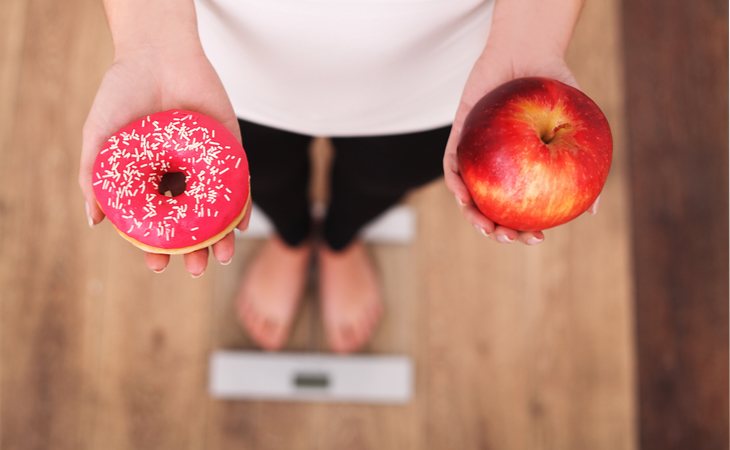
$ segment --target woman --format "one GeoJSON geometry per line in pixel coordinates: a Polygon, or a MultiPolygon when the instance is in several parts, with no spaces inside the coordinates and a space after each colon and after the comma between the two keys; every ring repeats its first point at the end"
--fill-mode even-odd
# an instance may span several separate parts
{"type": "MultiPolygon", "coordinates": [[[[79,182],[84,193],[90,226],[99,223],[104,215],[96,205],[90,181],[92,161],[105,139],[124,124],[149,112],[177,108],[194,109],[215,117],[242,140],[250,161],[252,198],[273,221],[276,231],[250,263],[240,287],[236,308],[242,323],[262,348],[279,349],[285,344],[304,286],[311,252],[317,252],[324,327],[332,350],[340,352],[355,351],[368,341],[383,311],[377,272],[357,234],[362,226],[416,188],[443,175],[466,219],[481,233],[502,243],[538,244],[545,238],[542,232],[520,232],[496,225],[476,209],[458,173],[455,156],[456,145],[464,118],[476,101],[499,84],[521,76],[546,76],[576,85],[563,57],[582,4],[581,0],[205,0],[105,0],[105,6],[115,48],[115,60],[103,80],[84,127],[79,182]],[[329,136],[335,149],[331,183],[331,197],[321,234],[312,227],[306,195],[309,167],[307,147],[313,136],[329,136]]],[[[185,267],[194,276],[201,276],[207,265],[208,249],[184,255],[185,267]]],[[[211,247],[215,258],[224,265],[233,258],[234,236],[230,234],[211,247]]],[[[146,265],[160,273],[170,260],[168,255],[145,254],[146,265]]],[[[244,231],[248,225],[250,210],[238,227],[244,231]]]]}

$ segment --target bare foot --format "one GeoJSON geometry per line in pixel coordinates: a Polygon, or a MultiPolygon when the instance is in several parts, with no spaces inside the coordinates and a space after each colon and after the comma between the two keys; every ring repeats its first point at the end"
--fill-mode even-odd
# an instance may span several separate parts
{"type": "Polygon", "coordinates": [[[337,353],[347,353],[355,351],[368,342],[383,312],[382,297],[377,273],[362,241],[356,240],[341,252],[334,252],[324,243],[318,246],[319,266],[319,287],[324,325],[329,345],[337,353]]]}
{"type": "Polygon", "coordinates": [[[263,348],[269,350],[277,350],[285,345],[306,284],[308,264],[312,246],[309,240],[295,248],[289,246],[276,235],[267,241],[251,261],[242,279],[236,303],[238,318],[254,341],[263,348]]]}

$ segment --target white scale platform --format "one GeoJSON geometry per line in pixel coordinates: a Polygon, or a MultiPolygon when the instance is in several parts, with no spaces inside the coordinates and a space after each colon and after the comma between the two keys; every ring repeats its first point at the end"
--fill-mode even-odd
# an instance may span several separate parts
{"type": "MultiPolygon", "coordinates": [[[[344,356],[320,353],[297,353],[219,350],[213,353],[210,362],[209,387],[212,396],[221,399],[244,399],[294,401],[382,403],[401,404],[409,402],[413,392],[413,370],[411,358],[403,355],[350,355],[344,356]]],[[[397,205],[374,220],[362,230],[361,236],[366,242],[396,244],[409,244],[415,236],[415,213],[406,205],[397,205]]],[[[263,238],[270,234],[273,228],[267,217],[254,205],[248,231],[237,234],[238,239],[263,238]]],[[[323,217],[323,205],[314,205],[312,213],[314,217],[323,217]]]]}
{"type": "Polygon", "coordinates": [[[380,403],[407,403],[412,395],[412,365],[409,357],[380,355],[370,356],[361,355],[343,356],[315,353],[278,353],[217,351],[212,355],[210,367],[210,392],[215,398],[230,399],[257,399],[299,401],[324,401],[380,403]]]}

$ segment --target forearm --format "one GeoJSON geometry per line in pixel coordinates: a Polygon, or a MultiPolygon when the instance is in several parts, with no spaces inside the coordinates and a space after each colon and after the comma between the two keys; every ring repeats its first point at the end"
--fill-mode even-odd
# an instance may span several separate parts
{"type": "Polygon", "coordinates": [[[546,54],[562,57],[567,49],[576,22],[583,4],[583,0],[496,0],[493,20],[487,47],[497,47],[510,51],[514,54],[529,57],[533,55],[540,57],[546,54]]]}
{"type": "Polygon", "coordinates": [[[104,0],[104,5],[116,52],[119,53],[155,47],[163,48],[184,45],[199,44],[195,11],[193,0],[104,0]]]}

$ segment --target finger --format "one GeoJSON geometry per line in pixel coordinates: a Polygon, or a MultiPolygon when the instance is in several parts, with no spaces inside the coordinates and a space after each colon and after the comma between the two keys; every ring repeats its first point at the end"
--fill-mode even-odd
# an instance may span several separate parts
{"type": "Polygon", "coordinates": [[[82,153],[80,161],[78,177],[78,182],[84,197],[86,217],[90,227],[102,221],[104,217],[104,213],[97,204],[92,185],[92,177],[94,160],[98,151],[104,143],[105,138],[99,134],[96,130],[84,126],[82,141],[82,153]]]}
{"type": "Polygon", "coordinates": [[[249,200],[248,209],[243,218],[236,228],[243,232],[244,231],[246,231],[248,227],[250,222],[250,218],[252,213],[253,203],[251,200],[249,200]]]}
{"type": "Polygon", "coordinates": [[[459,173],[459,170],[455,154],[448,154],[444,156],[444,182],[446,183],[446,187],[453,193],[456,198],[457,203],[461,205],[467,205],[472,203],[471,196],[459,173]]]}
{"type": "Polygon", "coordinates": [[[233,135],[239,143],[242,143],[242,139],[241,134],[240,125],[236,116],[231,106],[224,117],[227,117],[220,122],[227,128],[233,135]]]}
{"type": "Polygon", "coordinates": [[[170,257],[166,254],[157,254],[153,253],[145,252],[144,256],[147,267],[151,270],[156,273],[162,273],[166,268],[169,262],[170,257]]]}
{"type": "Polygon", "coordinates": [[[207,266],[208,256],[208,248],[204,248],[184,255],[183,257],[185,266],[187,271],[195,278],[202,276],[205,271],[207,266]]]}
{"type": "Polygon", "coordinates": [[[518,238],[521,242],[527,245],[535,245],[543,242],[544,238],[544,234],[540,231],[534,232],[520,232],[518,238]]]}
{"type": "Polygon", "coordinates": [[[497,226],[493,234],[496,241],[502,243],[513,243],[517,239],[519,234],[517,231],[501,226],[497,226]]]}
{"type": "Polygon", "coordinates": [[[592,215],[596,215],[598,213],[600,201],[601,196],[599,195],[593,203],[587,212],[592,215]]]}
{"type": "Polygon", "coordinates": [[[235,242],[235,237],[233,232],[229,232],[224,238],[217,242],[213,246],[213,253],[215,257],[222,265],[226,265],[230,264],[234,254],[235,242]]]}
{"type": "Polygon", "coordinates": [[[495,224],[485,216],[472,205],[466,205],[461,208],[462,213],[469,223],[470,223],[481,233],[485,236],[487,236],[494,232],[495,228],[495,224]]]}

